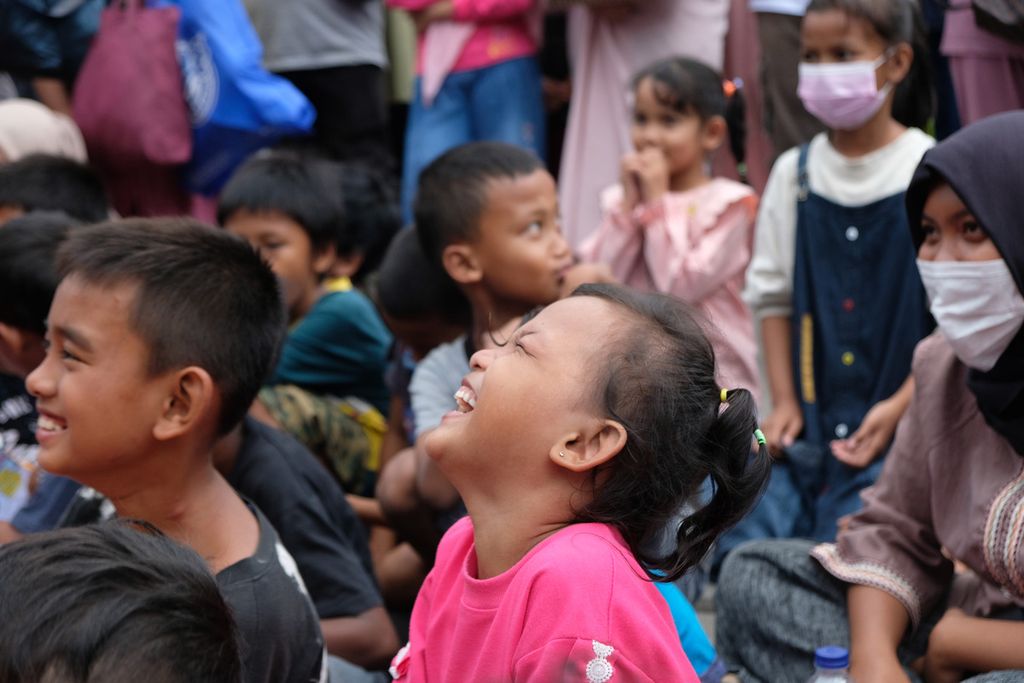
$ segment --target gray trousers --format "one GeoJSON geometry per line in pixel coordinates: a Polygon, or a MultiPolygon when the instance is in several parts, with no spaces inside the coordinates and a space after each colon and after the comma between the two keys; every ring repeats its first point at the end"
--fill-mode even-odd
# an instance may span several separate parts
{"type": "MultiPolygon", "coordinates": [[[[832,577],[808,554],[814,543],[802,540],[753,541],[734,550],[724,561],[716,591],[716,645],[719,655],[730,668],[738,669],[742,681],[777,683],[803,683],[814,673],[814,649],[826,645],[849,647],[849,632],[846,605],[847,584],[832,577]]],[[[929,636],[943,610],[937,609],[924,618],[919,628],[905,637],[899,648],[899,657],[912,682],[919,682],[920,678],[908,665],[925,653],[929,636]]],[[[1024,681],[1024,671],[1006,671],[986,674],[969,679],[973,683],[1005,683],[1024,681]]]]}

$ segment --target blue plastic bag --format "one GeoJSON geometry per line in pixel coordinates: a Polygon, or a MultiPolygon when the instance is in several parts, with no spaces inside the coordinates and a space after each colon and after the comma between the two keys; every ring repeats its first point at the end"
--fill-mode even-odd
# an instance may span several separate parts
{"type": "Polygon", "coordinates": [[[262,66],[262,47],[240,0],[163,0],[181,8],[182,15],[177,50],[193,126],[193,158],[184,170],[184,183],[192,191],[213,195],[220,191],[235,169],[254,152],[287,136],[309,134],[316,115],[313,107],[301,92],[285,79],[267,72],[262,66]]]}

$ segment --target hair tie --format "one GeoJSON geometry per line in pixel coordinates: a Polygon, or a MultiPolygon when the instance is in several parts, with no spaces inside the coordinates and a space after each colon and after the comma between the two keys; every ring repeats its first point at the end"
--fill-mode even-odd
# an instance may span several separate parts
{"type": "Polygon", "coordinates": [[[754,430],[754,435],[757,442],[760,446],[765,446],[767,442],[765,437],[762,431],[758,428],[754,430]]]}
{"type": "Polygon", "coordinates": [[[733,80],[727,79],[723,79],[723,91],[726,97],[730,98],[736,93],[737,89],[737,84],[733,80]]]}
{"type": "Polygon", "coordinates": [[[723,387],[720,391],[720,403],[727,403],[729,390],[723,387]]]}

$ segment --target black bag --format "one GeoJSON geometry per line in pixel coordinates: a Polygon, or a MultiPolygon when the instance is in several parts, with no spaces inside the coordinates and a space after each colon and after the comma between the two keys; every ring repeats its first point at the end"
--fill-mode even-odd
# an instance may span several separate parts
{"type": "Polygon", "coordinates": [[[976,24],[980,27],[994,34],[1011,41],[1024,44],[1024,0],[972,0],[971,4],[976,24]]]}

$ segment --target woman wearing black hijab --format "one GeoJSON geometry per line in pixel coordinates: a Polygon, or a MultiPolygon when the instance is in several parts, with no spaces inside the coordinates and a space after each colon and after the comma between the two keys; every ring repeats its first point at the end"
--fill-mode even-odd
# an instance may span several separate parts
{"type": "Polygon", "coordinates": [[[864,493],[865,508],[854,516],[834,544],[813,545],[803,541],[760,542],[739,548],[723,566],[717,593],[719,655],[739,669],[744,680],[792,681],[811,674],[814,648],[832,643],[850,647],[851,675],[860,683],[920,680],[943,683],[980,673],[970,681],[1024,681],[1024,443],[1024,111],[988,118],[959,132],[925,154],[907,193],[907,207],[921,274],[939,330],[919,345],[914,359],[915,397],[897,430],[895,442],[877,484],[864,493]],[[953,557],[968,569],[955,575],[953,557]]]}

